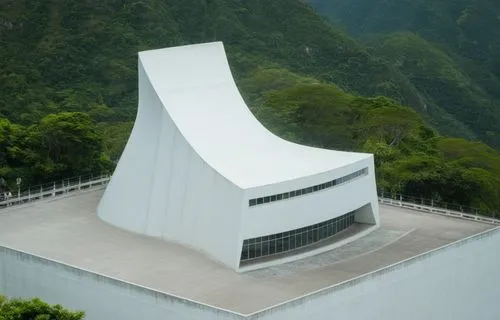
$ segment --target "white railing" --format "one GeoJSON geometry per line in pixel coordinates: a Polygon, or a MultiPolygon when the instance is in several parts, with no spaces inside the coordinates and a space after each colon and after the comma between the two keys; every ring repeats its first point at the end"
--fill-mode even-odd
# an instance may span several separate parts
{"type": "Polygon", "coordinates": [[[28,203],[39,200],[46,199],[67,194],[72,192],[86,189],[99,186],[104,186],[110,181],[110,175],[91,175],[87,176],[84,176],[66,179],[36,186],[30,187],[26,189],[8,193],[0,193],[0,209],[22,204],[28,203]]]}
{"type": "MultiPolygon", "coordinates": [[[[93,175],[76,177],[36,186],[21,190],[7,197],[5,193],[0,194],[1,198],[0,203],[0,209],[44,199],[50,198],[67,194],[71,192],[78,191],[94,187],[104,187],[109,181],[112,175],[93,175]]],[[[461,211],[455,209],[452,205],[431,200],[416,198],[400,195],[392,195],[392,198],[385,198],[383,192],[379,197],[379,203],[394,206],[400,207],[447,216],[476,221],[498,225],[500,225],[500,220],[496,218],[495,213],[490,217],[483,214],[480,214],[478,210],[472,210],[466,213],[467,207],[455,205],[461,211]]]]}
{"type": "Polygon", "coordinates": [[[481,222],[491,224],[500,225],[500,220],[490,217],[485,216],[477,213],[475,214],[459,211],[449,209],[435,206],[433,202],[427,203],[424,201],[420,202],[422,203],[403,201],[402,197],[394,199],[381,197],[379,195],[379,203],[393,206],[402,207],[415,210],[438,214],[446,216],[481,222]]]}

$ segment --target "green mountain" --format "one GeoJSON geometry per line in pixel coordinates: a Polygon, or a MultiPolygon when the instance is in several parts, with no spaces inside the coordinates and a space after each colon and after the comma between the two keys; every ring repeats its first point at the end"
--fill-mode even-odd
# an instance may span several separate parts
{"type": "MultiPolygon", "coordinates": [[[[419,92],[429,110],[431,121],[442,133],[480,139],[494,147],[500,148],[500,5],[499,1],[483,0],[459,0],[455,1],[435,0],[354,0],[350,1],[338,0],[310,0],[312,6],[321,14],[326,16],[336,25],[341,26],[371,48],[370,52],[386,60],[391,67],[404,74],[406,78],[419,92]],[[436,106],[443,110],[468,129],[461,132],[446,126],[450,119],[432,112],[436,106]]],[[[418,107],[413,103],[407,103],[413,107],[418,107]]]]}
{"type": "Polygon", "coordinates": [[[125,143],[135,115],[137,96],[137,51],[209,41],[224,41],[234,76],[252,111],[270,130],[292,141],[321,147],[371,152],[375,153],[379,186],[387,191],[398,192],[476,207],[485,212],[500,211],[500,154],[486,145],[457,138],[445,138],[442,134],[471,138],[495,137],[495,117],[485,111],[474,118],[467,102],[482,98],[482,110],[495,110],[492,95],[475,77],[480,77],[481,69],[474,75],[467,68],[429,40],[413,34],[383,34],[359,42],[321,18],[309,5],[297,0],[260,1],[256,0],[141,0],[137,1],[109,0],[98,2],[63,0],[5,0],[0,11],[0,135],[0,175],[7,179],[6,189],[20,175],[27,184],[99,171],[111,170],[125,143]],[[451,78],[454,82],[424,81],[420,78],[437,75],[451,78]],[[491,121],[490,136],[475,128],[476,122],[487,127],[486,120],[491,121]],[[419,50],[407,49],[403,58],[391,52],[414,44],[419,50]],[[423,68],[412,68],[421,54],[427,56],[423,68]],[[446,103],[452,98],[459,102],[463,115],[446,103]],[[445,90],[460,97],[433,96],[445,90]],[[455,92],[455,84],[463,89],[455,92]]]}

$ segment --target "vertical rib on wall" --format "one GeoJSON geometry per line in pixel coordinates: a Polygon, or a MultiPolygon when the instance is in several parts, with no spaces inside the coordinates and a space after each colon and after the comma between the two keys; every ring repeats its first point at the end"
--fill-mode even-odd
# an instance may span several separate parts
{"type": "Polygon", "coordinates": [[[133,232],[161,238],[193,248],[203,252],[233,269],[237,268],[237,258],[239,254],[236,245],[238,239],[240,214],[243,192],[207,165],[188,143],[176,126],[155,91],[141,63],[139,63],[139,109],[134,128],[116,169],[99,205],[98,212],[99,217],[109,223],[133,232]]]}

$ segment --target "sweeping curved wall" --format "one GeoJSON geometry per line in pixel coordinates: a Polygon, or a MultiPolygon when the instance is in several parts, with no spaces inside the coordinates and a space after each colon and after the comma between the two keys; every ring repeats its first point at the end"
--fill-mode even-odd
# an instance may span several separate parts
{"type": "Polygon", "coordinates": [[[112,178],[98,206],[98,216],[111,224],[130,231],[171,241],[193,248],[238,271],[244,240],[295,230],[333,219],[355,210],[355,222],[379,226],[377,196],[372,155],[321,149],[300,145],[286,141],[269,132],[252,114],[243,100],[234,82],[222,43],[210,43],[139,52],[139,104],[135,125],[112,178]]]}

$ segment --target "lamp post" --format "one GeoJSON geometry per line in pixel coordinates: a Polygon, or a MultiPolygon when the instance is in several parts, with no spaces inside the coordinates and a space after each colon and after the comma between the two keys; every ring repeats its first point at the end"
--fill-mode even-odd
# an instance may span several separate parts
{"type": "Polygon", "coordinates": [[[16,180],[16,184],[18,189],[18,201],[20,201],[20,188],[22,180],[21,176],[20,178],[19,176],[16,180]]]}

